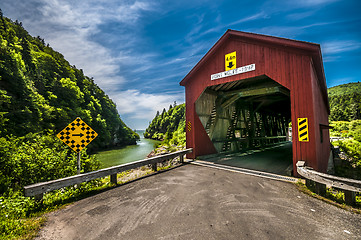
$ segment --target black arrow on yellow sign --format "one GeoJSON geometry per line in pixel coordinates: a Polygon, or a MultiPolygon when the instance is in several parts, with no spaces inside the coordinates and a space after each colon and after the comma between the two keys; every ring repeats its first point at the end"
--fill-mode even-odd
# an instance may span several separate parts
{"type": "Polygon", "coordinates": [[[234,62],[229,62],[229,65],[226,67],[231,68],[234,66],[233,63],[234,62]]]}
{"type": "Polygon", "coordinates": [[[79,134],[72,134],[72,136],[78,136],[81,137],[85,135],[81,133],[79,134]]]}

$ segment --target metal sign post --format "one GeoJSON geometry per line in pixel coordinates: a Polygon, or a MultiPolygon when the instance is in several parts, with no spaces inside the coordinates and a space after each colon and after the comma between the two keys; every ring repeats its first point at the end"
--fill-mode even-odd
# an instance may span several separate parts
{"type": "Polygon", "coordinates": [[[78,152],[77,155],[77,173],[79,176],[81,168],[80,161],[80,152],[78,152]]]}
{"type": "Polygon", "coordinates": [[[78,117],[76,119],[60,132],[56,136],[71,148],[71,149],[77,153],[77,174],[80,174],[81,167],[80,162],[80,151],[87,146],[90,142],[96,138],[98,134],[83,121],[78,117]]]}

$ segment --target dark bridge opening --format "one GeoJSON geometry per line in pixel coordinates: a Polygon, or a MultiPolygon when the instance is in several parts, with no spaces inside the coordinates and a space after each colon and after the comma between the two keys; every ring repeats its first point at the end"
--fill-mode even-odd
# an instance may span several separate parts
{"type": "Polygon", "coordinates": [[[290,91],[286,88],[266,76],[240,80],[207,87],[197,100],[195,106],[196,112],[204,128],[218,153],[215,155],[201,157],[214,162],[283,174],[290,175],[292,170],[292,144],[289,140],[288,133],[288,128],[291,118],[290,91]]]}

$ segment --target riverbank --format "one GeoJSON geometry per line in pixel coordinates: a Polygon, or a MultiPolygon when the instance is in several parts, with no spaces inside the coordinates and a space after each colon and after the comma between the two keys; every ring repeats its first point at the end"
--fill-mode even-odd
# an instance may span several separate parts
{"type": "Polygon", "coordinates": [[[95,154],[97,158],[101,163],[101,168],[105,168],[118,165],[127,163],[139,160],[144,159],[154,150],[157,145],[161,143],[161,141],[154,140],[150,139],[147,139],[143,137],[144,130],[138,130],[135,132],[139,134],[140,138],[137,142],[137,145],[132,145],[117,149],[113,149],[105,151],[99,152],[95,154]]]}

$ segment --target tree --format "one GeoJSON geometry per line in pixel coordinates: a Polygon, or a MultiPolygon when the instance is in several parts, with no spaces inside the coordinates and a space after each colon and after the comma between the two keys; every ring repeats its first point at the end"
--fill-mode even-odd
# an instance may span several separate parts
{"type": "MultiPolygon", "coordinates": [[[[144,134],[144,138],[149,138],[161,140],[165,139],[166,141],[170,141],[173,137],[175,131],[178,131],[177,136],[183,136],[180,129],[178,130],[181,123],[185,118],[185,104],[170,108],[167,113],[164,108],[162,114],[157,116],[151,121],[144,134]]],[[[179,141],[183,143],[185,141],[181,140],[183,141],[179,141]]]]}
{"type": "Polygon", "coordinates": [[[140,137],[125,125],[120,118],[114,103],[95,83],[93,79],[85,76],[82,71],[71,65],[64,59],[63,55],[49,47],[45,47],[45,41],[40,37],[31,37],[18,20],[13,22],[3,16],[2,23],[9,29],[0,28],[0,83],[0,138],[9,135],[21,137],[29,133],[48,131],[58,132],[77,117],[81,118],[100,135],[91,144],[88,149],[98,149],[116,145],[136,144],[136,139],[140,137]]]}

